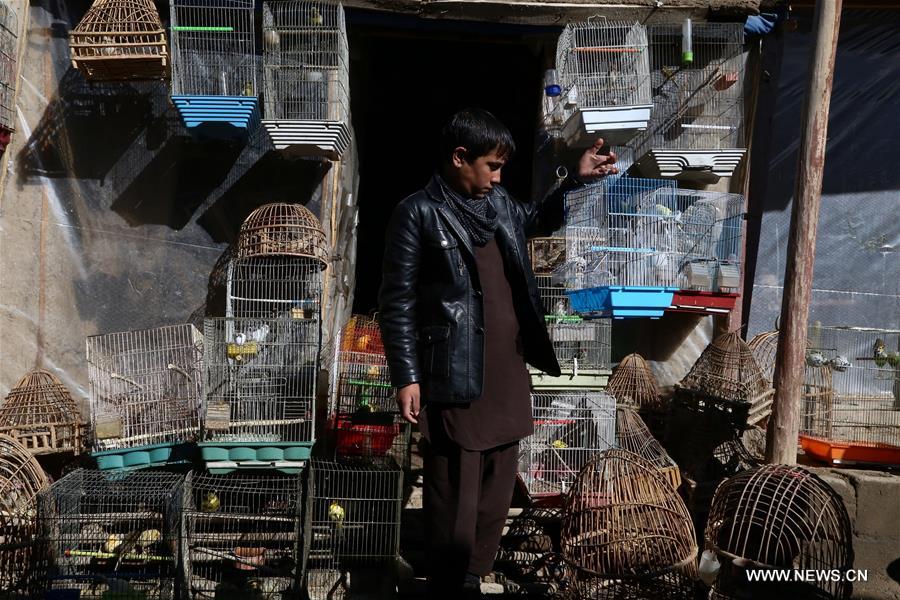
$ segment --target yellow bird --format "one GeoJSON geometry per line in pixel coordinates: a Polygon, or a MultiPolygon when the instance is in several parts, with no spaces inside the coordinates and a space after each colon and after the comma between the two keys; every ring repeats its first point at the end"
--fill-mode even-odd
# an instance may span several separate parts
{"type": "Polygon", "coordinates": [[[368,345],[370,340],[370,335],[362,335],[357,339],[356,344],[357,348],[356,349],[360,351],[364,351],[368,345]]]}
{"type": "Polygon", "coordinates": [[[345,511],[343,507],[336,501],[332,501],[329,506],[328,513],[329,519],[335,522],[338,526],[342,525],[345,518],[345,511]]]}
{"type": "Polygon", "coordinates": [[[203,512],[211,513],[219,511],[221,505],[220,500],[215,491],[210,491],[205,494],[201,502],[200,510],[203,512]]]}
{"type": "Polygon", "coordinates": [[[319,26],[323,25],[324,21],[323,15],[319,11],[314,5],[311,10],[309,21],[310,25],[319,26]]]}
{"type": "Polygon", "coordinates": [[[562,440],[557,439],[552,442],[552,447],[558,449],[564,449],[568,447],[566,443],[562,440]]]}
{"type": "Polygon", "coordinates": [[[143,530],[138,539],[137,544],[139,546],[146,552],[146,548],[158,542],[162,539],[162,535],[160,531],[156,529],[143,530]]]}
{"type": "Polygon", "coordinates": [[[114,533],[109,535],[106,541],[103,545],[103,551],[107,553],[114,553],[119,546],[123,543],[124,537],[122,534],[114,533]]]}
{"type": "Polygon", "coordinates": [[[371,379],[376,379],[380,377],[380,368],[376,365],[371,365],[367,371],[367,377],[371,379]]]}

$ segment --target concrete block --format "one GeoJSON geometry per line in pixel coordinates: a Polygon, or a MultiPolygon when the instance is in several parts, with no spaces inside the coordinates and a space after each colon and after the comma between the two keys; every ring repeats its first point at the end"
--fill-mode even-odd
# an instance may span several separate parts
{"type": "Polygon", "coordinates": [[[845,475],[839,469],[823,468],[811,468],[810,470],[816,474],[836,492],[840,495],[843,502],[847,510],[854,532],[856,528],[857,506],[856,489],[845,475]]]}
{"type": "Polygon", "coordinates": [[[852,599],[860,600],[900,600],[900,540],[874,540],[854,538],[854,550],[855,556],[854,569],[867,571],[867,581],[858,581],[854,583],[852,599]]]}
{"type": "Polygon", "coordinates": [[[900,507],[900,476],[876,471],[846,470],[841,472],[850,482],[856,490],[857,514],[854,531],[858,536],[896,540],[900,545],[900,519],[897,514],[900,507]]]}

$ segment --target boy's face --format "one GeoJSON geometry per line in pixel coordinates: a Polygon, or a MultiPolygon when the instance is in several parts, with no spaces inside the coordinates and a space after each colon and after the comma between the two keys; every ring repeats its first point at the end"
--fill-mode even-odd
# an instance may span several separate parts
{"type": "Polygon", "coordinates": [[[451,165],[451,178],[455,181],[449,181],[457,190],[467,197],[476,198],[483,198],[489,194],[494,184],[499,184],[501,179],[501,170],[506,161],[505,157],[499,157],[495,149],[471,162],[466,159],[466,148],[459,147],[454,150],[451,165]]]}

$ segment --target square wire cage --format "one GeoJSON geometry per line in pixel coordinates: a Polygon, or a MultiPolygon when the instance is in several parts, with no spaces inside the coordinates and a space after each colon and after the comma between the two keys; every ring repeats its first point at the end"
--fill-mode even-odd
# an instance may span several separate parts
{"type": "Polygon", "coordinates": [[[309,467],[308,510],[311,516],[310,527],[310,550],[307,565],[307,589],[311,597],[334,597],[335,590],[346,590],[350,584],[348,574],[359,568],[381,567],[383,580],[397,576],[394,570],[399,553],[401,514],[403,502],[403,470],[390,458],[375,459],[343,458],[335,460],[311,459],[309,467]]]}
{"type": "Polygon", "coordinates": [[[142,471],[110,476],[98,471],[80,469],[70,473],[50,486],[39,498],[40,535],[48,553],[48,571],[42,579],[48,597],[75,597],[84,599],[139,598],[166,600],[176,598],[176,580],[181,474],[142,471]]]}
{"type": "Polygon", "coordinates": [[[172,81],[173,95],[216,96],[258,96],[254,8],[254,0],[170,0],[172,58],[173,62],[172,81]]]}
{"type": "Polygon", "coordinates": [[[283,120],[348,121],[349,103],[349,54],[343,8],[339,2],[292,0],[269,0],[263,3],[262,23],[265,118],[269,120],[283,120]]]}
{"type": "Polygon", "coordinates": [[[318,320],[288,317],[273,319],[249,318],[209,318],[204,322],[206,351],[204,365],[203,442],[314,442],[314,404],[319,363],[320,332],[318,320]]]}
{"type": "Polygon", "coordinates": [[[308,541],[307,528],[302,521],[302,478],[298,476],[245,474],[213,475],[198,471],[187,474],[183,488],[183,509],[181,519],[181,566],[186,597],[192,600],[223,598],[251,598],[263,600],[299,597],[308,541]]]}
{"type": "Polygon", "coordinates": [[[150,329],[90,336],[86,341],[90,395],[89,400],[93,433],[93,450],[99,451],[197,440],[199,433],[199,412],[202,388],[203,341],[199,331],[191,325],[185,324],[150,329]]]}
{"type": "Polygon", "coordinates": [[[616,446],[616,408],[614,398],[603,391],[564,391],[532,394],[534,433],[520,443],[519,474],[531,496],[553,496],[567,493],[582,467],[597,453],[616,446]]]}
{"type": "MultiPolygon", "coordinates": [[[[14,131],[15,115],[15,98],[17,75],[18,43],[18,22],[15,10],[6,2],[0,4],[0,129],[9,132],[14,131]]],[[[0,150],[5,150],[4,144],[0,150]]]]}
{"type": "Polygon", "coordinates": [[[814,326],[808,329],[807,365],[827,368],[831,373],[831,394],[806,394],[801,412],[801,435],[833,442],[878,448],[883,446],[900,452],[900,330],[814,326]]]}
{"type": "Polygon", "coordinates": [[[272,319],[286,318],[297,319],[318,324],[321,317],[321,306],[323,267],[321,261],[300,257],[271,255],[267,256],[232,259],[228,264],[226,278],[226,316],[237,318],[272,319]]]}
{"type": "Polygon", "coordinates": [[[611,369],[611,324],[609,319],[599,319],[587,321],[575,316],[565,317],[548,316],[547,321],[547,329],[561,369],[573,371],[611,369]]]}
{"type": "Polygon", "coordinates": [[[605,178],[597,183],[571,191],[566,196],[566,254],[562,273],[568,289],[574,290],[602,286],[673,286],[677,271],[677,223],[675,219],[675,182],[669,181],[623,177],[605,178]]]}
{"type": "Polygon", "coordinates": [[[743,233],[744,197],[740,194],[677,189],[676,194],[676,211],[675,215],[678,261],[678,287],[682,289],[718,292],[736,292],[740,289],[742,266],[741,256],[743,233]]]}

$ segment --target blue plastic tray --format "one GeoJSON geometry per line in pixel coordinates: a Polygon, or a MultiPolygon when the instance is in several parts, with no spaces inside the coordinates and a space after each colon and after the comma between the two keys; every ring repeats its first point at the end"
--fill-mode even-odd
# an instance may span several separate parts
{"type": "Polygon", "coordinates": [[[679,288],[669,287],[629,286],[602,286],[580,290],[567,291],[572,309],[577,313],[587,316],[622,318],[660,318],[671,305],[674,293],[679,288]]]}
{"type": "Polygon", "coordinates": [[[249,132],[260,120],[258,98],[247,96],[203,96],[181,95],[172,97],[172,101],[181,116],[186,128],[193,136],[203,139],[225,139],[243,141],[247,139],[249,132]]]}

